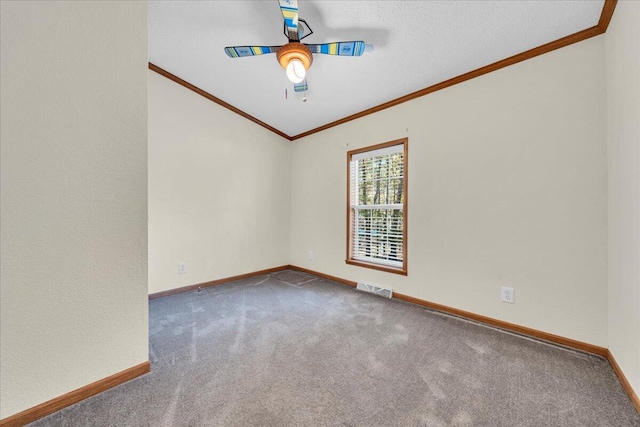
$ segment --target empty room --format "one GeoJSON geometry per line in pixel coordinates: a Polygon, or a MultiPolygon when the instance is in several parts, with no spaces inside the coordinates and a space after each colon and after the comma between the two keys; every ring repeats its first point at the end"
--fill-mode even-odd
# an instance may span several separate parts
{"type": "Polygon", "coordinates": [[[631,0],[375,1],[265,0],[227,1],[0,1],[0,427],[89,426],[549,426],[640,427],[640,2],[631,0]]]}

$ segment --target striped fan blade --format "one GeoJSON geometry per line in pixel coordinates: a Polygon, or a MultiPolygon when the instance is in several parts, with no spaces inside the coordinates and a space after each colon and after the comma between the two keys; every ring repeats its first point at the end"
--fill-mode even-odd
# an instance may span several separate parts
{"type": "Polygon", "coordinates": [[[279,0],[280,8],[283,16],[289,39],[297,41],[299,40],[298,31],[298,4],[297,0],[279,0]]]}
{"type": "Polygon", "coordinates": [[[345,56],[361,56],[365,50],[365,42],[361,41],[352,41],[348,42],[339,42],[320,44],[308,44],[306,45],[312,53],[317,54],[315,53],[323,54],[345,56]]]}
{"type": "Polygon", "coordinates": [[[282,46],[236,46],[234,47],[224,47],[225,52],[228,56],[232,58],[250,56],[260,55],[272,53],[275,53],[277,49],[282,46]]]}
{"type": "Polygon", "coordinates": [[[294,84],[294,91],[297,92],[303,92],[308,90],[307,80],[305,78],[302,82],[294,84]]]}

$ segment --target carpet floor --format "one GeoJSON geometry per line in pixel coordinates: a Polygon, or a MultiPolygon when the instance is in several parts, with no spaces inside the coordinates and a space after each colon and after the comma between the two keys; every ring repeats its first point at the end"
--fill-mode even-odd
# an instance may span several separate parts
{"type": "Polygon", "coordinates": [[[606,359],[533,340],[395,300],[387,300],[314,276],[289,270],[150,301],[150,373],[30,424],[34,426],[485,426],[489,427],[546,426],[640,427],[639,417],[606,359]]]}

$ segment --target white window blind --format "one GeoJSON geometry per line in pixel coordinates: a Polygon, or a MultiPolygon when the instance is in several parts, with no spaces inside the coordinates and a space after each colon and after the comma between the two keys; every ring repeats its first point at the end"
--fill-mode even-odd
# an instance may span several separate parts
{"type": "Polygon", "coordinates": [[[355,154],[351,157],[350,168],[351,236],[351,259],[399,268],[403,267],[404,227],[404,178],[404,144],[400,144],[355,154]]]}

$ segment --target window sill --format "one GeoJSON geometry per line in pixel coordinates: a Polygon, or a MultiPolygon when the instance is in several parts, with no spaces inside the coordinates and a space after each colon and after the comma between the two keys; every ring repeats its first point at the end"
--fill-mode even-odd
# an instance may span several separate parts
{"type": "Polygon", "coordinates": [[[352,259],[348,259],[344,261],[350,265],[373,269],[395,274],[407,276],[408,274],[405,266],[404,268],[398,268],[377,264],[354,260],[352,259]]]}

